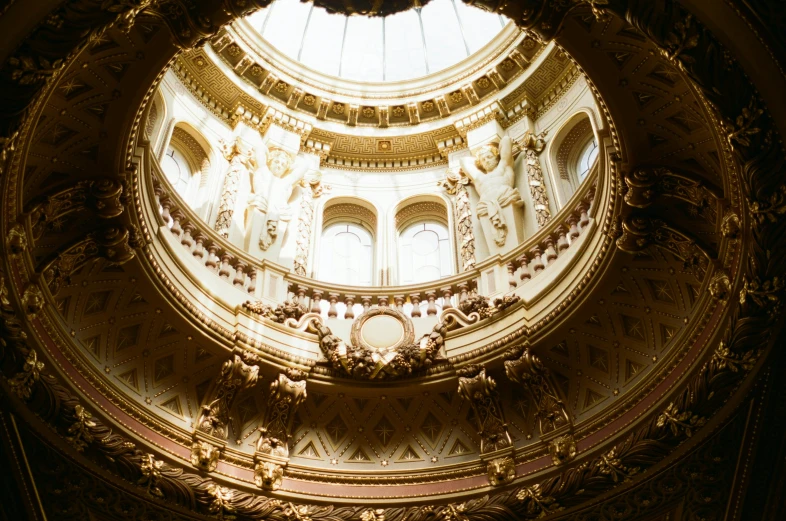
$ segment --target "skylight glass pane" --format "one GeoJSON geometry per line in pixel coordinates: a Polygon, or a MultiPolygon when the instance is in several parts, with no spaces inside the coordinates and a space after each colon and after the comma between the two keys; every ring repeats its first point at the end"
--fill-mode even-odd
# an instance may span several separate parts
{"type": "Polygon", "coordinates": [[[454,64],[467,57],[467,51],[462,37],[460,25],[453,6],[451,0],[433,0],[421,12],[426,43],[427,56],[430,73],[435,72],[454,64]]]}
{"type": "Polygon", "coordinates": [[[302,3],[298,0],[277,0],[268,21],[265,25],[265,30],[262,36],[282,53],[296,59],[300,48],[309,13],[312,8],[311,4],[302,3]]]}
{"type": "Polygon", "coordinates": [[[271,7],[269,7],[258,11],[254,13],[248,17],[249,23],[261,34],[265,25],[265,21],[267,17],[271,10],[271,7]]]}
{"type": "Polygon", "coordinates": [[[315,8],[312,13],[306,33],[300,60],[303,64],[315,70],[335,76],[339,75],[339,67],[341,56],[344,27],[347,20],[346,16],[333,14],[329,14],[323,9],[315,8]]]}
{"type": "Polygon", "coordinates": [[[417,12],[412,10],[390,16],[385,18],[385,81],[393,81],[407,79],[427,74],[423,44],[417,12]]]}
{"type": "Polygon", "coordinates": [[[470,6],[459,0],[454,2],[463,28],[463,33],[469,47],[470,52],[473,53],[477,51],[490,41],[502,28],[499,16],[470,6]]]}
{"type": "Polygon", "coordinates": [[[348,19],[341,68],[341,76],[350,79],[360,81],[383,81],[383,76],[382,64],[383,60],[383,18],[351,17],[348,19]]]}

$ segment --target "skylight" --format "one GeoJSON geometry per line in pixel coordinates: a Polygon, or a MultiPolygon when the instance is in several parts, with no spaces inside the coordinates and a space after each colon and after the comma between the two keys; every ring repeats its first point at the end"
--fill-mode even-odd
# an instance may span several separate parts
{"type": "Polygon", "coordinates": [[[507,22],[504,17],[468,6],[460,0],[433,0],[424,7],[381,18],[328,14],[325,10],[297,0],[276,0],[271,6],[250,16],[249,21],[262,37],[284,54],[319,72],[351,80],[373,82],[408,80],[443,70],[463,60],[484,46],[498,34],[507,22]]]}

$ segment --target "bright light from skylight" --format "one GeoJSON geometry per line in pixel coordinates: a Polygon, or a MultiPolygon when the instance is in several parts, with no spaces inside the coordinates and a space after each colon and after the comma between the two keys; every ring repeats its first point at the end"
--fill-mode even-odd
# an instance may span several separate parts
{"type": "Polygon", "coordinates": [[[381,18],[374,18],[329,14],[322,9],[298,0],[276,0],[271,6],[250,16],[248,20],[264,39],[284,54],[319,72],[352,80],[373,82],[407,80],[434,73],[456,64],[481,48],[494,38],[506,24],[506,18],[468,6],[460,0],[433,0],[424,7],[381,18]]]}

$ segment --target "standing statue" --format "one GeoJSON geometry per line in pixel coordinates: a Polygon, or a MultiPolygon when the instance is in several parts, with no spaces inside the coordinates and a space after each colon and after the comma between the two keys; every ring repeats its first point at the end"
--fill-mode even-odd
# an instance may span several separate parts
{"type": "Polygon", "coordinates": [[[233,215],[236,207],[238,193],[243,175],[252,175],[257,169],[256,155],[253,148],[239,137],[230,143],[221,141],[222,153],[229,163],[229,168],[225,178],[215,227],[216,231],[224,237],[228,237],[233,215]]]}
{"type": "MultiPolygon", "coordinates": [[[[266,215],[267,219],[259,237],[259,247],[264,251],[268,250],[275,241],[279,234],[279,220],[287,222],[291,219],[292,213],[289,204],[295,185],[302,184],[305,169],[300,167],[293,169],[293,157],[286,151],[276,148],[270,148],[263,157],[262,165],[252,177],[251,181],[253,196],[249,201],[249,211],[258,211],[266,215]]],[[[245,224],[248,228],[249,218],[245,224]]]]}
{"type": "Polygon", "coordinates": [[[487,216],[494,230],[494,242],[500,247],[505,244],[508,231],[508,227],[501,209],[511,204],[518,206],[524,205],[518,190],[514,186],[514,176],[512,146],[510,137],[504,136],[500,142],[499,147],[493,143],[486,144],[478,150],[475,158],[463,158],[461,164],[462,170],[469,178],[479,195],[479,201],[476,207],[476,212],[479,217],[487,216]]]}

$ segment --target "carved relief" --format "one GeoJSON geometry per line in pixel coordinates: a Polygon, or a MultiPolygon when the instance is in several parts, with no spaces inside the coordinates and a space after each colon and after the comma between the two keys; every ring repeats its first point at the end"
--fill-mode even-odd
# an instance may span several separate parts
{"type": "Polygon", "coordinates": [[[531,353],[529,346],[526,345],[512,348],[506,352],[505,370],[509,380],[523,385],[535,409],[535,416],[538,421],[539,431],[541,436],[562,428],[573,426],[563,402],[556,390],[556,386],[553,382],[549,371],[535,354],[531,353]]]}
{"type": "Polygon", "coordinates": [[[504,457],[491,460],[487,466],[487,473],[490,484],[494,486],[498,486],[506,484],[512,481],[516,476],[515,464],[513,458],[509,457],[504,457]]]}
{"type": "Polygon", "coordinates": [[[383,348],[373,348],[349,345],[332,333],[330,329],[318,320],[314,320],[310,327],[318,336],[321,350],[334,368],[358,379],[380,379],[404,377],[431,367],[437,359],[447,332],[447,324],[440,322],[435,325],[433,331],[414,343],[383,348]]]}
{"type": "MultiPolygon", "coordinates": [[[[236,138],[232,144],[221,142],[222,152],[229,163],[229,168],[225,176],[215,229],[221,236],[228,237],[233,215],[235,210],[241,179],[244,175],[249,176],[251,172],[257,170],[257,164],[254,150],[240,138],[236,138]]],[[[257,206],[264,204],[265,211],[267,210],[266,202],[256,193],[252,203],[257,206]]]]}
{"type": "Polygon", "coordinates": [[[463,399],[469,401],[475,413],[480,441],[481,454],[489,453],[512,446],[506,423],[496,387],[496,382],[486,374],[485,367],[478,365],[470,365],[458,371],[458,392],[463,399]]]}
{"type": "Polygon", "coordinates": [[[683,173],[676,173],[672,169],[664,167],[650,167],[637,169],[625,175],[624,179],[627,187],[625,201],[628,205],[640,208],[648,207],[660,196],[666,196],[678,198],[690,204],[696,215],[701,215],[713,224],[716,220],[719,196],[716,190],[707,187],[705,182],[683,173]]]}
{"type": "Polygon", "coordinates": [[[534,205],[535,214],[538,227],[542,227],[546,225],[551,216],[549,208],[549,201],[545,186],[545,182],[539,158],[539,155],[544,148],[545,144],[543,137],[544,134],[537,135],[527,130],[520,144],[524,151],[526,163],[528,181],[530,192],[534,205]]]}
{"type": "Polygon", "coordinates": [[[192,463],[200,468],[211,471],[215,469],[223,441],[227,439],[229,433],[230,413],[233,404],[239,393],[252,387],[257,383],[259,368],[257,365],[248,366],[237,353],[232,359],[228,360],[222,365],[220,373],[208,395],[206,402],[201,408],[202,411],[197,421],[192,448],[192,463]]]}
{"type": "Polygon", "coordinates": [[[453,196],[456,233],[461,262],[461,271],[467,271],[473,269],[476,263],[475,254],[475,240],[472,228],[472,211],[469,198],[469,194],[466,186],[469,181],[468,177],[461,175],[459,170],[447,170],[445,178],[438,183],[448,194],[453,196]]]}
{"type": "Polygon", "coordinates": [[[271,384],[267,407],[262,424],[259,428],[260,436],[256,447],[254,477],[256,485],[267,490],[276,490],[280,487],[283,476],[283,470],[288,461],[289,453],[289,440],[292,434],[292,426],[297,409],[306,398],[306,373],[293,369],[289,369],[284,373],[279,374],[278,379],[271,384]]]}
{"type": "Polygon", "coordinates": [[[475,159],[469,158],[462,158],[462,171],[469,179],[475,187],[479,195],[479,200],[475,209],[479,217],[486,217],[490,222],[494,231],[493,241],[498,246],[505,246],[508,230],[508,224],[502,212],[502,208],[511,205],[519,206],[523,205],[519,192],[514,186],[513,158],[511,138],[504,135],[498,146],[492,143],[481,147],[476,153],[475,159]]]}

